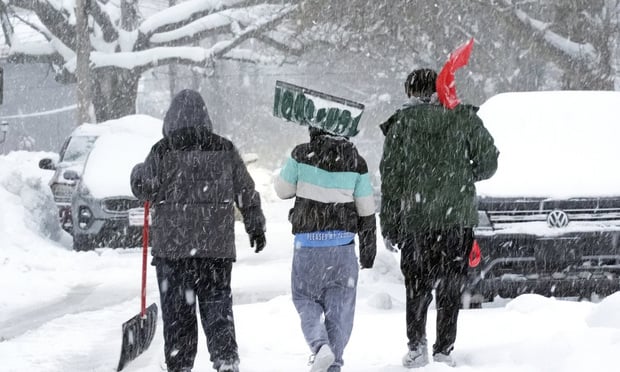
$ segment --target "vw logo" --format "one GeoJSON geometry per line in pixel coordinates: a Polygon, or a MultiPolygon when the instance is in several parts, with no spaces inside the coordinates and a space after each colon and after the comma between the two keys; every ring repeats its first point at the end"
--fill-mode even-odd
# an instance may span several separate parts
{"type": "Polygon", "coordinates": [[[558,228],[562,228],[567,226],[569,222],[569,219],[567,214],[564,211],[557,209],[549,213],[548,217],[547,218],[547,224],[551,227],[558,228]]]}

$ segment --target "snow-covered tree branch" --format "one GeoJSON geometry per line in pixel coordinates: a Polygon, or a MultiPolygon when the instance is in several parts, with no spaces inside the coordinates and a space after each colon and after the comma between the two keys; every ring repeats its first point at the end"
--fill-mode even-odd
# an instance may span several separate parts
{"type": "Polygon", "coordinates": [[[528,14],[514,5],[512,0],[501,0],[504,4],[512,8],[515,16],[522,22],[536,32],[540,34],[545,41],[555,48],[571,58],[592,62],[596,62],[598,58],[598,53],[594,46],[590,43],[578,43],[551,30],[551,23],[538,20],[528,14]]]}
{"type": "Polygon", "coordinates": [[[618,22],[620,15],[620,0],[608,0],[597,2],[576,0],[572,2],[547,0],[537,5],[554,10],[547,13],[548,20],[542,20],[523,9],[531,4],[527,2],[518,2],[514,0],[501,0],[501,4],[525,27],[533,31],[534,38],[541,41],[549,48],[559,54],[558,63],[573,71],[571,75],[565,75],[565,88],[570,89],[582,89],[587,86],[591,89],[613,89],[613,82],[615,74],[613,61],[617,45],[611,40],[616,40],[620,33],[618,22]]]}
{"type": "MultiPolygon", "coordinates": [[[[263,36],[277,27],[279,23],[297,9],[296,2],[243,0],[188,0],[155,13],[144,19],[133,20],[138,27],[123,29],[123,24],[127,23],[127,14],[123,14],[124,0],[89,0],[86,11],[89,18],[90,42],[91,46],[90,59],[92,80],[96,94],[110,97],[94,106],[98,120],[106,120],[135,112],[135,98],[140,74],[151,68],[172,63],[205,66],[218,59],[232,59],[257,62],[271,60],[262,53],[253,53],[246,48],[238,52],[233,51],[249,39],[254,39],[284,53],[287,47],[263,36]]],[[[12,10],[27,11],[29,18],[26,22],[41,36],[40,40],[23,41],[15,37],[9,51],[9,61],[14,62],[44,62],[51,63],[66,76],[74,75],[76,66],[76,23],[75,0],[0,0],[2,4],[12,10]]]]}

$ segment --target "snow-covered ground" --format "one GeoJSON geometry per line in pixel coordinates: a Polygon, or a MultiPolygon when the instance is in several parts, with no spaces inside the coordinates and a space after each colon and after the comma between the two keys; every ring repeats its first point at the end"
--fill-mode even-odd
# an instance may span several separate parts
{"type": "MultiPolygon", "coordinates": [[[[58,372],[113,371],[117,366],[121,343],[121,324],[139,312],[140,249],[99,249],[93,252],[72,252],[70,238],[55,225],[54,207],[47,182],[52,172],[38,170],[37,163],[44,153],[16,152],[0,158],[0,371],[58,372]]],[[[500,299],[480,310],[463,310],[460,315],[458,335],[454,356],[460,371],[549,372],[619,371],[617,353],[620,348],[620,294],[615,294],[598,303],[568,301],[525,295],[511,301],[500,299]]],[[[291,301],[289,290],[292,237],[286,217],[291,201],[275,201],[270,188],[270,171],[254,169],[253,173],[264,198],[264,208],[268,221],[267,248],[259,254],[252,253],[242,226],[236,226],[238,258],[233,270],[234,308],[242,372],[307,371],[308,350],[303,339],[298,318],[291,301]]],[[[406,371],[399,362],[406,349],[404,299],[404,288],[398,266],[398,255],[387,252],[380,242],[375,268],[362,271],[359,284],[357,311],[352,339],[345,352],[345,371],[358,372],[383,371],[406,371]]],[[[145,353],[126,367],[126,371],[159,372],[164,361],[161,320],[153,343],[145,353]]],[[[194,371],[201,372],[212,371],[202,334],[194,371]]],[[[147,301],[159,302],[153,266],[149,268],[147,301]]],[[[428,328],[429,342],[434,342],[435,309],[431,306],[428,328]]],[[[436,372],[454,370],[446,365],[432,363],[419,371],[436,372]]]]}

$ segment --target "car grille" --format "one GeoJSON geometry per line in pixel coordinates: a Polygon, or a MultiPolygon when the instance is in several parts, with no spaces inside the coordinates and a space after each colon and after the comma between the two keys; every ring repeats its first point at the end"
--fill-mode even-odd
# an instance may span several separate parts
{"type": "Polygon", "coordinates": [[[524,199],[520,200],[516,199],[496,199],[488,201],[482,200],[479,203],[479,209],[486,211],[490,221],[494,224],[506,224],[524,222],[535,222],[546,221],[550,212],[559,209],[566,213],[570,221],[589,222],[620,221],[620,199],[616,198],[585,198],[581,199],[554,200],[548,199],[524,199]]]}
{"type": "Polygon", "coordinates": [[[116,199],[107,199],[103,200],[102,205],[103,209],[107,212],[125,212],[129,210],[129,209],[142,207],[142,202],[136,199],[114,198],[116,199]]]}
{"type": "Polygon", "coordinates": [[[75,186],[64,184],[53,184],[51,188],[55,203],[70,203],[72,195],[75,189],[75,186]]]}

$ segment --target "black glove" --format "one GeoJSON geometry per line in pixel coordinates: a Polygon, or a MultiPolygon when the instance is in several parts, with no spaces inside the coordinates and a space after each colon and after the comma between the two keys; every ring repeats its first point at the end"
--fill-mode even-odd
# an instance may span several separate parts
{"type": "Polygon", "coordinates": [[[386,249],[391,252],[398,252],[399,248],[397,243],[388,238],[384,238],[384,244],[386,249]]]}
{"type": "Polygon", "coordinates": [[[255,253],[258,253],[263,250],[266,245],[266,238],[264,232],[254,234],[250,235],[250,247],[254,247],[256,244],[255,253]]]}
{"type": "Polygon", "coordinates": [[[375,256],[371,254],[367,254],[363,253],[360,256],[360,265],[361,269],[369,269],[373,267],[375,256]]]}
{"type": "Polygon", "coordinates": [[[360,265],[362,269],[368,269],[373,267],[374,262],[376,254],[376,230],[374,229],[359,231],[359,250],[360,258],[359,256],[360,265]]]}

